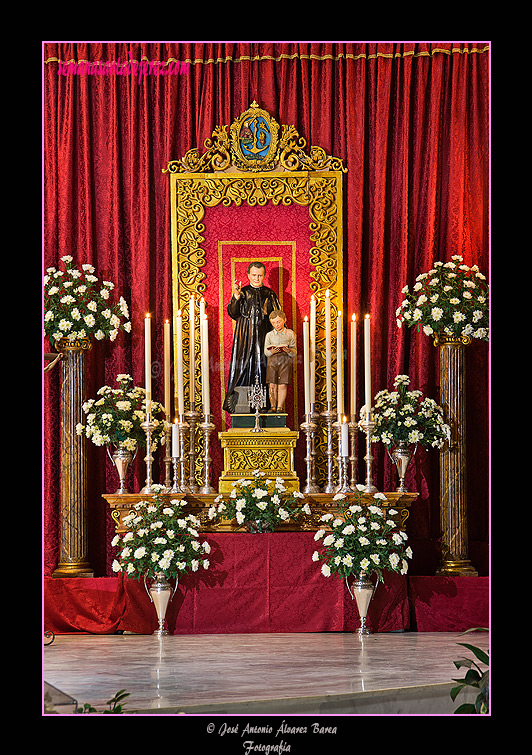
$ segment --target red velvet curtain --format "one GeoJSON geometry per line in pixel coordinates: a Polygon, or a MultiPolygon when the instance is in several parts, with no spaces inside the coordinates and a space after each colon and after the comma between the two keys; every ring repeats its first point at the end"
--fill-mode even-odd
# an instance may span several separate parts
{"type": "MultiPolygon", "coordinates": [[[[100,386],[113,383],[118,373],[128,371],[139,385],[143,380],[143,316],[149,310],[159,324],[171,314],[170,224],[168,179],[161,170],[194,146],[201,150],[217,124],[229,124],[255,100],[281,124],[293,124],[306,141],[342,158],[348,170],[344,186],[344,273],[350,311],[372,312],[373,387],[390,387],[396,374],[409,373],[412,386],[438,399],[438,354],[426,336],[396,328],[395,310],[402,300],[401,289],[435,262],[459,254],[488,274],[489,52],[487,43],[260,43],[46,43],[43,47],[43,125],[44,161],[43,267],[58,265],[61,255],[72,254],[76,264],[92,263],[99,277],[113,282],[129,303],[133,333],[120,335],[115,343],[97,342],[89,356],[88,394],[93,397],[100,386]],[[188,62],[178,74],[77,75],[68,72],[68,62],[188,62]]],[[[468,488],[470,556],[482,573],[486,569],[485,550],[488,532],[488,346],[476,342],[467,351],[468,488]]],[[[420,493],[407,526],[416,548],[413,572],[431,575],[437,565],[439,487],[438,456],[434,453],[419,453],[406,484],[420,493]]],[[[57,369],[43,376],[44,570],[51,575],[58,559],[59,421],[59,377],[57,369]]],[[[101,494],[115,489],[116,477],[102,450],[87,444],[89,475],[89,557],[97,575],[109,574],[110,542],[114,527],[101,494]]],[[[379,489],[390,490],[397,482],[381,450],[375,464],[379,489]]],[[[140,490],[146,473],[140,458],[132,473],[131,489],[140,490]]],[[[155,359],[162,361],[162,328],[156,328],[155,359]]],[[[162,380],[153,387],[162,393],[162,380]]]]}

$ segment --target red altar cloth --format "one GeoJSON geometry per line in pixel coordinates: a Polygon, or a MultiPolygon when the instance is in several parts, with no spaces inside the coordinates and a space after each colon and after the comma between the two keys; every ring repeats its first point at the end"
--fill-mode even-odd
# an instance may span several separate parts
{"type": "Polygon", "coordinates": [[[412,608],[412,630],[423,632],[457,632],[476,627],[489,627],[489,577],[457,577],[443,576],[429,577],[415,576],[408,579],[408,590],[412,608]]]}
{"type": "MultiPolygon", "coordinates": [[[[326,578],[321,575],[319,562],[312,562],[312,553],[315,549],[314,532],[288,532],[270,534],[222,533],[207,536],[211,546],[211,570],[187,576],[180,585],[167,611],[168,630],[176,634],[353,631],[359,626],[357,608],[340,578],[326,578]]],[[[106,634],[122,631],[151,634],[157,627],[155,611],[146,593],[143,583],[121,577],[111,578],[44,579],[44,628],[57,634],[79,632],[106,634]]],[[[376,591],[369,610],[368,625],[372,633],[409,629],[409,609],[406,577],[389,573],[376,591]]]]}

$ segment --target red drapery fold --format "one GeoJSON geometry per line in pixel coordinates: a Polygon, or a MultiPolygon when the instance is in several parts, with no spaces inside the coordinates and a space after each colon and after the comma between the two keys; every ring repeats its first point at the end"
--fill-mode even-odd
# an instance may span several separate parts
{"type": "MultiPolygon", "coordinates": [[[[344,185],[344,273],[349,311],[373,313],[373,384],[376,390],[390,386],[397,373],[409,373],[412,386],[438,399],[438,356],[428,337],[396,327],[395,310],[402,300],[401,288],[439,259],[447,261],[454,253],[488,273],[489,52],[487,43],[45,43],[43,51],[43,125],[44,167],[43,268],[59,264],[60,257],[70,253],[77,264],[92,263],[99,277],[112,281],[129,303],[133,333],[121,335],[114,343],[97,343],[89,356],[88,394],[93,397],[101,385],[114,383],[117,373],[129,372],[138,384],[143,384],[143,316],[151,310],[155,324],[154,358],[162,364],[162,323],[171,313],[170,215],[168,178],[161,170],[194,146],[201,150],[217,124],[229,124],[255,100],[281,124],[294,124],[309,146],[314,144],[343,159],[348,170],[344,185]],[[68,71],[68,62],[115,63],[179,62],[179,74],[162,76],[155,73],[75,74],[68,71]]],[[[486,544],[488,528],[488,345],[477,343],[468,348],[467,416],[468,434],[469,535],[472,541],[486,544]]],[[[57,369],[44,377],[44,566],[46,575],[54,570],[58,554],[59,424],[59,383],[57,369]]],[[[435,453],[419,454],[406,485],[420,493],[409,520],[410,536],[420,543],[417,574],[433,573],[439,528],[439,461],[435,453]]],[[[102,450],[88,445],[89,483],[89,558],[98,575],[109,574],[110,542],[114,527],[101,495],[116,488],[116,477],[102,450]]],[[[394,489],[396,480],[382,451],[375,464],[379,490],[394,489]]],[[[137,459],[130,487],[138,491],[144,482],[143,462],[137,459]]],[[[162,400],[162,380],[153,387],[162,400]]]]}

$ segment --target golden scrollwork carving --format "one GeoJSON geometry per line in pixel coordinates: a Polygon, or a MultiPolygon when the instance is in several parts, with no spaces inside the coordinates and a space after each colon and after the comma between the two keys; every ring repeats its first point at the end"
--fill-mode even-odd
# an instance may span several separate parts
{"type": "Polygon", "coordinates": [[[433,344],[435,347],[448,345],[452,346],[469,345],[471,342],[471,338],[466,335],[460,335],[440,333],[435,333],[433,337],[433,344]]]}
{"type": "Polygon", "coordinates": [[[169,161],[167,168],[162,171],[172,173],[187,172],[191,172],[196,173],[200,172],[221,171],[226,169],[231,164],[230,144],[227,132],[228,128],[225,124],[224,126],[216,126],[212,135],[212,139],[205,139],[204,146],[206,151],[200,156],[197,148],[193,148],[186,153],[182,160],[169,161]]]}
{"type": "Polygon", "coordinates": [[[347,172],[340,158],[329,156],[322,147],[311,146],[309,153],[305,153],[306,140],[301,137],[293,125],[287,126],[286,124],[283,128],[279,146],[279,161],[282,167],[290,171],[305,169],[313,171],[340,171],[347,172]]]}
{"type": "MultiPolygon", "coordinates": [[[[264,206],[270,203],[278,206],[296,204],[308,207],[310,219],[309,225],[311,276],[310,288],[318,300],[323,300],[326,290],[330,291],[333,308],[342,308],[343,284],[342,235],[343,231],[342,180],[345,170],[341,159],[329,156],[321,147],[312,147],[307,152],[306,142],[293,126],[280,126],[253,102],[251,108],[234,121],[233,126],[217,126],[205,144],[206,151],[201,155],[193,148],[180,160],[170,162],[164,171],[170,178],[173,308],[183,313],[183,345],[185,365],[189,365],[188,302],[191,294],[202,295],[206,289],[204,235],[205,210],[209,207],[237,205],[264,206]],[[252,124],[250,119],[261,117],[266,141],[258,131],[258,121],[252,124]],[[249,126],[252,135],[242,133],[249,126]]],[[[317,363],[316,402],[325,406],[325,359],[317,363]]],[[[325,328],[323,308],[319,307],[317,313],[317,351],[325,353],[325,328]]],[[[201,369],[197,353],[193,378],[196,384],[196,395],[200,395],[201,369]]],[[[318,449],[324,441],[318,438],[318,449]]]]}
{"type": "Polygon", "coordinates": [[[181,160],[170,161],[163,172],[172,173],[188,172],[193,173],[224,171],[232,166],[240,170],[253,172],[283,169],[287,171],[334,171],[347,172],[341,158],[328,155],[324,149],[318,146],[312,146],[306,152],[307,142],[299,134],[294,125],[283,125],[279,136],[279,126],[272,116],[254,101],[249,108],[234,120],[230,127],[226,125],[216,126],[210,139],[204,141],[205,152],[200,155],[197,148],[190,149],[181,160]]]}
{"type": "Polygon", "coordinates": [[[229,467],[232,471],[262,469],[290,470],[290,455],[288,449],[274,449],[240,448],[238,449],[229,449],[229,467]]]}

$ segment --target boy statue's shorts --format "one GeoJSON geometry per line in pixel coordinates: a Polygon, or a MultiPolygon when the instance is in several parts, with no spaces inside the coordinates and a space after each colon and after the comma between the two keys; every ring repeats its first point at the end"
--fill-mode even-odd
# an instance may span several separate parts
{"type": "Polygon", "coordinates": [[[289,355],[285,353],[277,353],[279,354],[274,354],[267,359],[266,384],[290,384],[292,360],[289,355]]]}

